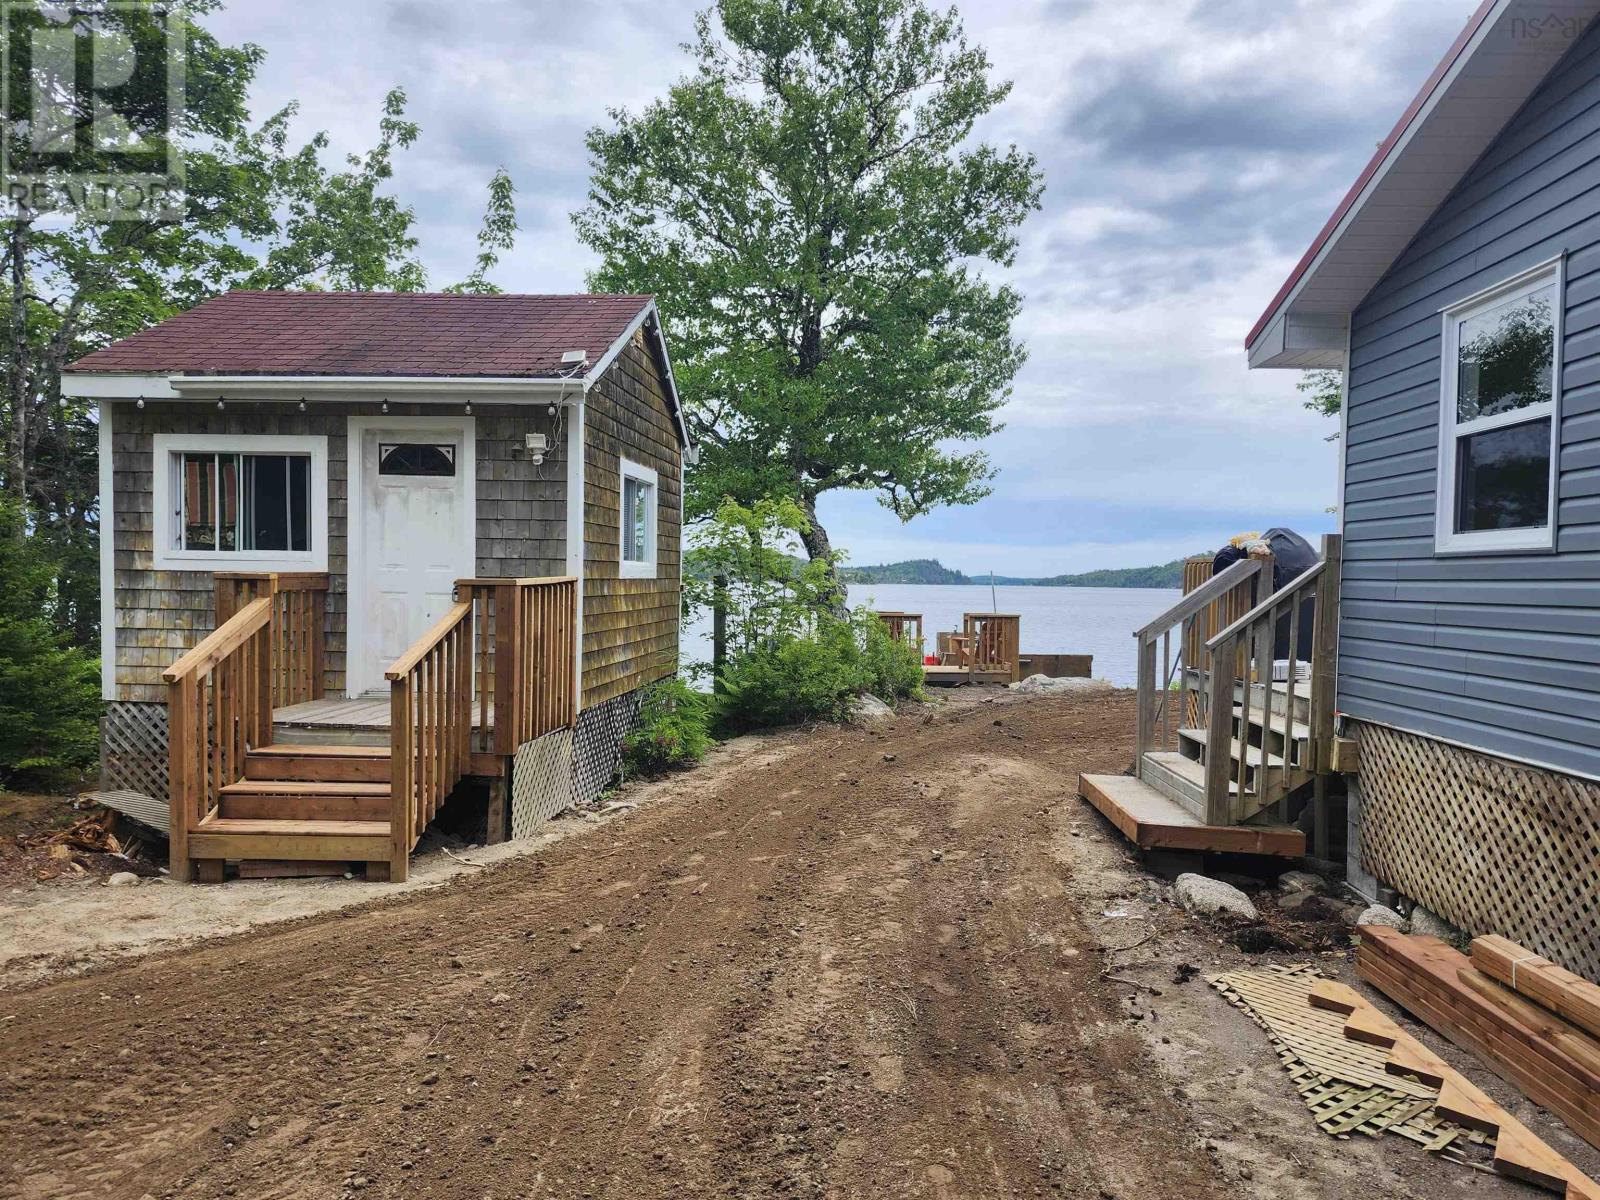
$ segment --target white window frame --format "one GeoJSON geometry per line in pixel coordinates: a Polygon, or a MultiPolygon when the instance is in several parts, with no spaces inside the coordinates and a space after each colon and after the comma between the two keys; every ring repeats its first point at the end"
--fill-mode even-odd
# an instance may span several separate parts
{"type": "Polygon", "coordinates": [[[181,434],[158,434],[153,436],[153,566],[159,570],[188,571],[270,571],[286,569],[326,571],[328,562],[328,438],[320,435],[181,434]],[[310,498],[308,550],[239,552],[183,549],[181,535],[182,518],[176,507],[182,492],[176,488],[175,457],[185,453],[296,454],[310,456],[310,498]]]}
{"type": "Polygon", "coordinates": [[[1560,409],[1565,294],[1564,257],[1554,258],[1442,309],[1441,373],[1442,379],[1436,499],[1435,553],[1440,554],[1482,554],[1522,551],[1553,551],[1556,543],[1561,416],[1560,409]],[[1556,296],[1553,315],[1553,355],[1550,399],[1534,405],[1465,422],[1458,421],[1459,335],[1461,324],[1491,307],[1528,296],[1554,284],[1556,296]],[[1548,417],[1551,431],[1548,519],[1544,527],[1455,532],[1458,447],[1461,437],[1505,427],[1528,423],[1548,417]]]}
{"type": "Polygon", "coordinates": [[[660,498],[658,475],[656,470],[620,457],[619,462],[619,576],[625,579],[656,579],[658,575],[658,513],[660,498]],[[645,561],[631,561],[626,556],[626,548],[631,536],[626,500],[626,481],[631,478],[647,484],[651,489],[651,502],[648,507],[647,534],[647,555],[645,561]]]}

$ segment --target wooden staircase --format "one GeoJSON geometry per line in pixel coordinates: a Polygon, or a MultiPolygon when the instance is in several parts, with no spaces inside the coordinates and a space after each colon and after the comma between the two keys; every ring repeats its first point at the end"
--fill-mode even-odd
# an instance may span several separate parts
{"type": "Polygon", "coordinates": [[[368,879],[405,880],[411,850],[459,782],[475,773],[499,773],[520,744],[576,719],[575,642],[576,583],[573,579],[463,580],[457,586],[462,598],[389,669],[388,721],[383,729],[377,745],[277,740],[276,712],[291,705],[301,709],[322,697],[322,605],[284,598],[284,593],[326,589],[326,576],[218,576],[219,628],[165,671],[168,682],[171,868],[174,878],[220,882],[227,864],[364,863],[368,879]]]}
{"type": "Polygon", "coordinates": [[[1332,696],[1340,540],[1329,537],[1320,563],[1272,593],[1272,559],[1250,558],[1196,584],[1177,605],[1140,630],[1138,758],[1134,777],[1085,775],[1079,792],[1142,848],[1232,851],[1298,856],[1306,853],[1306,835],[1290,822],[1296,800],[1310,792],[1319,849],[1326,848],[1324,789],[1333,735],[1332,696]],[[1285,633],[1290,652],[1286,660],[1274,656],[1285,633]]]}

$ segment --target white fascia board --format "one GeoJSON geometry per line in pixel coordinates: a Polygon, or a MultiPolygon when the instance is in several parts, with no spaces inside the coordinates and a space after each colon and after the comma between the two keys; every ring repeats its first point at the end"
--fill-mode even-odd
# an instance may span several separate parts
{"type": "Polygon", "coordinates": [[[353,394],[420,401],[457,402],[464,395],[507,404],[543,404],[572,401],[574,391],[569,380],[554,378],[424,376],[424,377],[264,375],[80,374],[67,373],[62,376],[63,394],[82,398],[208,401],[216,399],[326,402],[347,399],[353,394]]]}
{"type": "Polygon", "coordinates": [[[663,329],[656,303],[652,300],[642,309],[613,343],[595,366],[582,378],[584,393],[588,393],[615,361],[637,331],[648,323],[653,332],[662,360],[673,418],[680,437],[681,448],[685,453],[693,448],[684,417],[663,329]]]}
{"type": "Polygon", "coordinates": [[[1318,314],[1301,315],[1286,311],[1280,314],[1262,333],[1248,351],[1249,369],[1292,369],[1339,368],[1344,364],[1349,336],[1349,317],[1344,315],[1318,314]]]}

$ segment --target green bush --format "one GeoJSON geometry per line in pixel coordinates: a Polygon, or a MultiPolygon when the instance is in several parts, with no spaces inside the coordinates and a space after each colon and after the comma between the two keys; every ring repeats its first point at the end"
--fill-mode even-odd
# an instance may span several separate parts
{"type": "Polygon", "coordinates": [[[46,549],[43,540],[30,535],[21,507],[13,500],[0,500],[0,786],[48,786],[72,781],[95,761],[98,746],[99,668],[95,658],[72,644],[59,624],[59,565],[46,549]]]}
{"type": "Polygon", "coordinates": [[[921,695],[922,673],[914,648],[894,642],[880,620],[868,613],[858,611],[847,620],[822,618],[812,634],[775,640],[734,660],[723,677],[723,689],[717,698],[719,725],[731,731],[822,721],[845,721],[856,698],[869,692],[888,702],[921,695]]]}
{"type": "Polygon", "coordinates": [[[644,696],[638,725],[625,738],[623,744],[623,765],[627,776],[647,777],[690,766],[702,758],[711,745],[709,697],[691,689],[681,677],[673,676],[652,686],[644,696]]]}

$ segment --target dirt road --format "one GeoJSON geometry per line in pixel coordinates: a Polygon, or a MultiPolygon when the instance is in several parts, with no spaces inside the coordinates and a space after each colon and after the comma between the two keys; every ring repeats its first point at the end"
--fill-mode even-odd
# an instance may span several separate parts
{"type": "MultiPolygon", "coordinates": [[[[1126,767],[1133,704],[1123,695],[991,705],[967,701],[935,715],[903,717],[882,734],[845,729],[774,737],[734,770],[683,777],[677,799],[435,891],[207,943],[8,997],[1,1023],[0,1194],[33,1197],[701,1197],[1236,1197],[1246,1193],[1205,1135],[1240,1111],[1207,1112],[1162,1073],[1084,915],[1105,908],[1107,887],[1135,897],[1139,882],[1084,878],[1096,859],[1118,852],[1073,797],[1077,772],[1126,767]]],[[[1322,1152],[1293,1098],[1254,1117],[1289,1125],[1284,1185],[1266,1184],[1258,1195],[1340,1195],[1344,1188],[1307,1181],[1299,1154],[1322,1152]]],[[[1276,1083],[1270,1051],[1248,1032],[1254,1063],[1214,1066],[1218,1094],[1251,1073],[1276,1083]]],[[[1203,1083],[1209,1023],[1228,1010],[1218,1002],[1190,1030],[1188,1072],[1203,1083]]]]}

